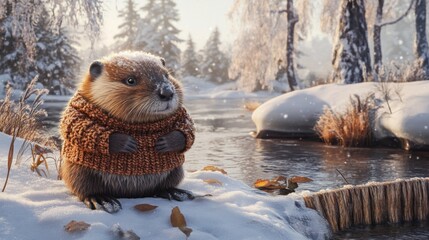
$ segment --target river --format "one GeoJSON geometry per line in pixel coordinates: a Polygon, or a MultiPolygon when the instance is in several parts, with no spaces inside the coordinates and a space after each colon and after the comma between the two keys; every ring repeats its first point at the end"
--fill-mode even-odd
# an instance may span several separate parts
{"type": "MultiPolygon", "coordinates": [[[[298,175],[312,178],[313,182],[299,185],[298,191],[307,190],[316,191],[329,188],[337,188],[343,186],[346,179],[349,184],[361,184],[371,181],[386,181],[400,178],[429,177],[429,152],[407,152],[399,149],[377,148],[344,148],[326,145],[320,142],[309,141],[273,139],[269,140],[255,139],[249,134],[256,129],[251,119],[251,112],[244,109],[244,99],[187,99],[185,104],[195,123],[197,129],[195,145],[186,154],[185,170],[197,170],[209,165],[213,165],[223,168],[231,177],[241,180],[250,185],[258,178],[271,178],[279,175],[288,176],[298,175]],[[344,177],[340,175],[340,171],[344,177]]],[[[354,228],[334,236],[339,239],[429,239],[429,222],[412,224],[389,226],[391,225],[354,228]]],[[[45,122],[51,128],[51,132],[56,133],[56,125],[62,109],[66,103],[59,103],[47,102],[45,105],[49,115],[45,122]]]]}

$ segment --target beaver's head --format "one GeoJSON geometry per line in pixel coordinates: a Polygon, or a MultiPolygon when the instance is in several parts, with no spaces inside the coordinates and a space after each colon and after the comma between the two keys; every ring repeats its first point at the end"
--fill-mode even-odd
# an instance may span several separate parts
{"type": "Polygon", "coordinates": [[[183,97],[182,88],[178,81],[174,79],[166,68],[164,59],[144,52],[133,52],[127,51],[111,55],[93,62],[90,67],[88,72],[81,85],[80,90],[90,101],[103,109],[115,117],[128,122],[150,122],[162,119],[171,115],[182,105],[183,97]]]}

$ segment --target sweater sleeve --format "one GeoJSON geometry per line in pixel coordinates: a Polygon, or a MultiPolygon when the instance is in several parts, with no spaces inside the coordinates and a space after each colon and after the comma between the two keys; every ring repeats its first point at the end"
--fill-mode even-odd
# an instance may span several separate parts
{"type": "Polygon", "coordinates": [[[184,150],[182,151],[185,152],[190,149],[194,142],[195,138],[195,130],[194,123],[186,111],[185,113],[185,117],[180,121],[176,122],[175,127],[175,129],[180,131],[185,135],[186,139],[186,145],[184,150]]]}
{"type": "Polygon", "coordinates": [[[75,146],[79,149],[88,152],[95,152],[103,154],[109,154],[109,137],[112,131],[90,119],[84,114],[79,112],[72,108],[68,107],[63,114],[60,124],[60,133],[65,142],[75,146]]]}

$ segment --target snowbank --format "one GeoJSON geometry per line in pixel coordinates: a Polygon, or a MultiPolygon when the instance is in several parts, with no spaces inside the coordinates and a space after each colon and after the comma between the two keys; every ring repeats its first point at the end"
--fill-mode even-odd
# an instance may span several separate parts
{"type": "MultiPolygon", "coordinates": [[[[209,193],[214,196],[183,202],[178,202],[152,198],[128,199],[119,199],[124,207],[118,214],[109,214],[103,211],[93,211],[88,209],[75,197],[70,194],[61,181],[39,177],[28,169],[28,162],[23,162],[20,167],[14,165],[6,192],[0,194],[0,239],[113,239],[111,230],[115,224],[119,224],[123,230],[132,230],[142,239],[185,239],[185,235],[177,228],[172,227],[170,223],[170,214],[173,207],[178,206],[186,218],[187,226],[193,229],[189,239],[305,239],[322,239],[329,235],[328,228],[325,221],[313,210],[305,208],[302,198],[298,195],[274,197],[251,188],[241,182],[220,173],[199,171],[194,173],[187,173],[186,177],[180,187],[191,190],[195,193],[201,195],[209,193]],[[92,225],[88,230],[78,233],[67,233],[63,226],[72,220],[83,221],[92,225]],[[159,207],[150,212],[137,212],[132,206],[142,203],[155,205],[159,207]],[[211,185],[202,181],[206,179],[218,179],[223,185],[211,185]]],[[[0,184],[4,182],[6,163],[7,149],[10,138],[6,135],[0,134],[0,184]]]]}
{"type": "MultiPolygon", "coordinates": [[[[324,105],[341,111],[350,100],[350,96],[356,94],[364,97],[370,93],[374,93],[378,99],[383,99],[382,94],[376,87],[381,83],[366,82],[368,83],[350,84],[329,84],[292,92],[283,95],[270,100],[261,105],[252,115],[252,119],[256,125],[258,137],[283,136],[296,136],[300,137],[315,136],[313,128],[318,118],[322,114],[324,105]]],[[[417,147],[429,145],[429,81],[417,81],[419,82],[401,83],[386,83],[387,88],[390,89],[391,100],[389,102],[392,109],[392,113],[390,113],[385,102],[381,102],[382,106],[378,111],[378,115],[375,126],[376,138],[380,140],[393,137],[411,142],[417,147]]]]}

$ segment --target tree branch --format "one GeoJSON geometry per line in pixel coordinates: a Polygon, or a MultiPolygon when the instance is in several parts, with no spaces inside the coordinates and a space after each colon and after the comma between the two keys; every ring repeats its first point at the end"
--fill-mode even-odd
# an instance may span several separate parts
{"type": "Polygon", "coordinates": [[[411,9],[414,3],[414,0],[412,0],[408,8],[404,14],[399,17],[395,20],[388,22],[383,23],[378,26],[383,27],[387,25],[391,25],[396,23],[400,21],[406,16],[407,16],[411,9]]]}

